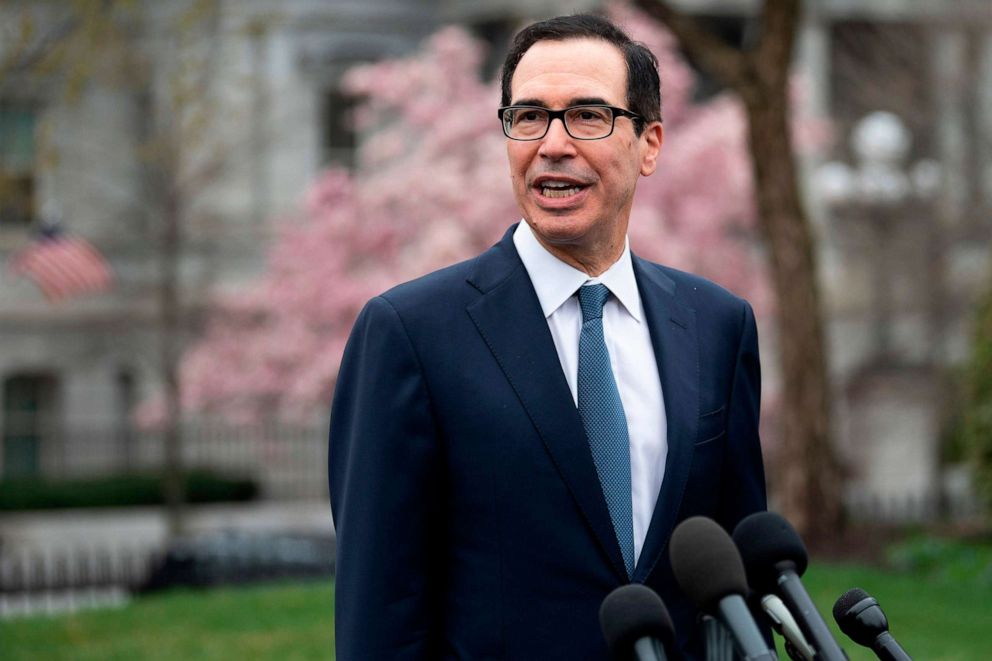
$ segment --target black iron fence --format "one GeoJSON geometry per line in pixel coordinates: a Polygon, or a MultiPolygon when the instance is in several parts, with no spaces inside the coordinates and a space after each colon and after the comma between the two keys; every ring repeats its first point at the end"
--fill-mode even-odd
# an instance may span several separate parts
{"type": "Polygon", "coordinates": [[[979,500],[973,494],[948,494],[944,492],[928,492],[924,493],[887,496],[866,494],[852,495],[845,500],[845,511],[851,521],[860,523],[894,525],[926,524],[944,521],[965,521],[974,520],[984,515],[984,510],[979,500]]]}

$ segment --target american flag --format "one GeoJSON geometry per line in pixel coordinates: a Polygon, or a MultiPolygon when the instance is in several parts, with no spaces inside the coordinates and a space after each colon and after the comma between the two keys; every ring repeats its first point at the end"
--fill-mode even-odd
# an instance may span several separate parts
{"type": "Polygon", "coordinates": [[[79,294],[106,290],[112,285],[114,278],[110,265],[94,246],[81,237],[69,235],[56,226],[49,226],[42,229],[30,245],[24,248],[12,258],[10,268],[13,273],[29,277],[36,283],[48,300],[53,301],[63,300],[79,294]]]}

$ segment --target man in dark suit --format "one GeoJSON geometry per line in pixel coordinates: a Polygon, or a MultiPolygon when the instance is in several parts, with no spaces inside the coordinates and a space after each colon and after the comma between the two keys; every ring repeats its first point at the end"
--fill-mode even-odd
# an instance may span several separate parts
{"type": "Polygon", "coordinates": [[[513,187],[524,217],[491,249],[475,258],[395,288],[369,301],[356,323],[342,362],[331,414],[329,475],[337,537],[336,640],[339,661],[391,659],[604,659],[608,654],[596,620],[601,601],[612,589],[634,580],[657,590],[671,610],[681,651],[690,658],[701,654],[695,611],[675,585],[666,553],[673,526],[686,517],[706,514],[730,530],[741,518],[766,506],[758,428],[760,379],[755,322],[749,304],[706,280],[638,259],[627,248],[626,231],[636,180],[653,173],[662,142],[657,62],[651,53],[604,19],[572,15],[535,24],[518,34],[504,66],[501,112],[513,187]]]}

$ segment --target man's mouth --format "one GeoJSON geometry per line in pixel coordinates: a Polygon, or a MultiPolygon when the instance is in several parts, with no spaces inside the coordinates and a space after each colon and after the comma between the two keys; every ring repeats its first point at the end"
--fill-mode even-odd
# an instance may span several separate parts
{"type": "Polygon", "coordinates": [[[535,186],[542,196],[553,199],[558,198],[567,198],[578,194],[586,186],[575,182],[548,179],[540,182],[535,186]]]}

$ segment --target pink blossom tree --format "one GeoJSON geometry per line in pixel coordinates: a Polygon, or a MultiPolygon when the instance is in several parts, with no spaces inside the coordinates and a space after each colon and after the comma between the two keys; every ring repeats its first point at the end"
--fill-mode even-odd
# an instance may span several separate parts
{"type": "MultiPolygon", "coordinates": [[[[186,410],[244,420],[271,414],[299,418],[326,410],[350,327],[365,301],[388,287],[481,252],[496,241],[519,214],[510,188],[504,141],[494,112],[499,102],[498,83],[478,80],[483,48],[462,29],[451,27],[434,34],[413,56],[355,68],[345,77],[346,90],[364,99],[354,117],[363,136],[354,173],[334,168],[318,177],[309,190],[301,218],[284,223],[262,280],[240,295],[220,302],[202,340],[187,353],[182,364],[186,410]]],[[[694,76],[667,32],[632,10],[617,10],[615,17],[659,56],[663,82],[663,109],[666,137],[658,173],[640,182],[630,226],[632,250],[647,258],[701,274],[750,299],[761,317],[771,309],[766,269],[755,239],[755,215],[743,113],[738,103],[723,95],[701,104],[693,101],[694,76]]]]}

